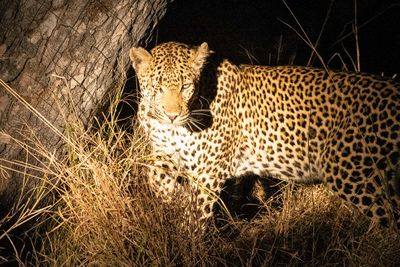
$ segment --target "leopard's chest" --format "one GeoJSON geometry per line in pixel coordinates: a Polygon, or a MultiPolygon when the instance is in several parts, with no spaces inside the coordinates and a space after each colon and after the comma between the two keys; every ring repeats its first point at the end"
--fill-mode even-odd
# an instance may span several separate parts
{"type": "Polygon", "coordinates": [[[170,124],[163,124],[154,119],[149,119],[142,123],[148,135],[153,151],[159,153],[166,155],[173,159],[176,163],[184,166],[191,165],[199,161],[199,154],[203,152],[199,148],[202,140],[195,136],[184,127],[180,127],[170,124]]]}

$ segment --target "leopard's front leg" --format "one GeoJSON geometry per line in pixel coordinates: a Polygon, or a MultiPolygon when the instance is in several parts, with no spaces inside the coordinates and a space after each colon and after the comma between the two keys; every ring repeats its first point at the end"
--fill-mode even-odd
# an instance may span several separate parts
{"type": "Polygon", "coordinates": [[[206,174],[202,174],[198,175],[189,173],[182,167],[177,164],[171,159],[164,156],[157,156],[157,160],[148,166],[149,182],[152,188],[161,199],[171,204],[176,204],[184,209],[185,218],[190,222],[195,222],[202,228],[204,228],[209,218],[213,216],[213,206],[219,199],[219,195],[222,188],[222,183],[212,182],[215,181],[206,174]]]}
{"type": "Polygon", "coordinates": [[[184,192],[183,186],[183,179],[184,173],[171,158],[160,154],[154,156],[155,160],[147,166],[148,172],[149,183],[152,189],[156,194],[158,196],[167,201],[171,201],[171,199],[175,194],[184,192]]]}
{"type": "Polygon", "coordinates": [[[214,209],[217,202],[224,209],[225,205],[220,198],[220,194],[222,190],[224,184],[224,180],[217,181],[217,180],[204,173],[194,177],[187,176],[188,182],[187,192],[191,192],[190,197],[191,200],[194,205],[188,206],[192,209],[191,212],[195,217],[202,227],[206,226],[209,219],[214,216],[214,209]]]}

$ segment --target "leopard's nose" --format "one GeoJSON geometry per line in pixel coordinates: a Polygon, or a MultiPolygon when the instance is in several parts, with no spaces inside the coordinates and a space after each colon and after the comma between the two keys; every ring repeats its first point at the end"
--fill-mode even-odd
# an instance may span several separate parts
{"type": "Polygon", "coordinates": [[[171,122],[172,123],[180,116],[182,112],[182,108],[180,107],[175,107],[171,108],[170,106],[163,106],[164,112],[164,113],[166,116],[171,122]]]}
{"type": "Polygon", "coordinates": [[[169,118],[171,122],[175,122],[174,121],[178,116],[178,114],[166,114],[168,118],[169,118]]]}
{"type": "Polygon", "coordinates": [[[166,116],[170,121],[172,124],[181,114],[181,109],[177,110],[171,111],[164,111],[164,113],[166,116]]]}

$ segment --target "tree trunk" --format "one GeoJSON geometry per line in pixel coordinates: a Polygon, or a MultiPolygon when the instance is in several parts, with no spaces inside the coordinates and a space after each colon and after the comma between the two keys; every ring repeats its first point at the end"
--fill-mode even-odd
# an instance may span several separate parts
{"type": "MultiPolygon", "coordinates": [[[[151,38],[151,34],[161,17],[165,14],[168,0],[105,0],[101,1],[81,0],[20,0],[16,1],[0,0],[0,78],[9,85],[35,109],[60,131],[64,131],[65,118],[74,112],[81,120],[84,126],[88,126],[98,108],[106,102],[108,94],[119,77],[121,70],[118,66],[122,63],[125,67],[129,64],[128,49],[135,45],[147,45],[151,38]]],[[[10,205],[20,186],[22,176],[13,170],[21,169],[16,162],[20,161],[38,164],[14,139],[26,141],[27,136],[34,137],[57,155],[64,143],[46,124],[30,111],[1,85],[0,90],[0,210],[10,205]]]]}

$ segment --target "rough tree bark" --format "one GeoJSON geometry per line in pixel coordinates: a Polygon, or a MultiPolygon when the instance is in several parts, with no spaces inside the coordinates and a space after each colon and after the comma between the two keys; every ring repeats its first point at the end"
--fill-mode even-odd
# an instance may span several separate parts
{"type": "MultiPolygon", "coordinates": [[[[100,1],[84,0],[20,0],[16,1],[0,0],[0,78],[4,81],[61,131],[64,130],[65,117],[74,110],[84,125],[88,125],[99,106],[107,100],[107,95],[120,74],[117,67],[120,61],[129,64],[127,50],[135,44],[147,45],[154,29],[161,17],[165,14],[167,5],[172,0],[104,0],[100,1]]],[[[35,137],[57,154],[64,143],[59,137],[5,90],[4,86],[0,86],[0,210],[11,203],[20,185],[21,176],[8,169],[18,169],[16,161],[29,161],[24,150],[12,138],[23,140],[28,134],[35,137]]]]}

